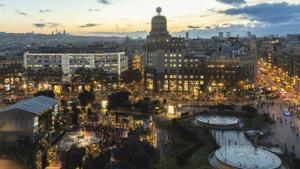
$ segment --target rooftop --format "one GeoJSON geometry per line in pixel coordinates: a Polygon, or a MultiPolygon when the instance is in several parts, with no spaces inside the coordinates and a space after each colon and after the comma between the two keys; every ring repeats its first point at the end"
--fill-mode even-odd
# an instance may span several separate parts
{"type": "Polygon", "coordinates": [[[123,52],[122,50],[111,47],[112,48],[104,47],[42,47],[38,49],[29,50],[30,53],[114,53],[123,52]]]}
{"type": "Polygon", "coordinates": [[[39,115],[48,110],[53,106],[57,104],[58,104],[58,100],[49,97],[43,96],[37,96],[39,97],[35,97],[24,100],[0,110],[0,113],[12,110],[17,109],[29,112],[34,114],[39,115]]]}

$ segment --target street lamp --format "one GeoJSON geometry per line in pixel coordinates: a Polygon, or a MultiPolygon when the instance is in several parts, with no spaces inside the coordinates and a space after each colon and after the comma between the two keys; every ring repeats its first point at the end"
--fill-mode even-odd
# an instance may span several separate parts
{"type": "Polygon", "coordinates": [[[168,105],[168,112],[167,110],[168,114],[174,115],[175,113],[175,107],[172,105],[168,105]]]}

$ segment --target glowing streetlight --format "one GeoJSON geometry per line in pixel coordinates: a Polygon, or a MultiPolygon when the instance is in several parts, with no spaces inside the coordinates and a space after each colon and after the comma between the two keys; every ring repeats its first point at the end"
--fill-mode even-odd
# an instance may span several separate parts
{"type": "Polygon", "coordinates": [[[172,105],[168,105],[168,112],[167,110],[168,114],[170,114],[174,115],[175,113],[175,107],[172,105]]]}
{"type": "Polygon", "coordinates": [[[103,100],[101,103],[101,108],[103,109],[107,109],[108,105],[108,101],[107,100],[103,100]]]}

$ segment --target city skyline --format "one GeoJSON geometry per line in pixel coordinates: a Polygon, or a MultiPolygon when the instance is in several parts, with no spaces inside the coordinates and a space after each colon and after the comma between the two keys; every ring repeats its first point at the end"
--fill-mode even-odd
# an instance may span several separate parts
{"type": "Polygon", "coordinates": [[[31,0],[17,2],[17,0],[0,0],[0,83],[0,169],[110,169],[114,168],[125,169],[197,169],[201,168],[230,169],[298,169],[300,165],[300,57],[300,0],[279,1],[269,0],[140,0],[31,0]]]}
{"type": "Polygon", "coordinates": [[[55,0],[46,0],[40,1],[32,0],[28,0],[26,4],[20,3],[16,0],[0,0],[0,15],[5,16],[0,18],[0,31],[18,33],[34,32],[48,34],[57,30],[61,31],[65,30],[71,34],[82,35],[97,35],[101,36],[105,35],[120,36],[128,35],[145,37],[150,28],[150,19],[155,13],[154,9],[160,5],[163,9],[162,14],[168,18],[168,27],[170,32],[176,35],[181,35],[188,30],[192,37],[200,36],[203,37],[209,37],[220,31],[231,31],[235,34],[242,34],[249,31],[259,35],[272,34],[276,34],[283,35],[289,33],[297,33],[298,31],[300,17],[300,4],[295,0],[206,0],[202,1],[194,0],[189,0],[188,3],[179,0],[169,1],[168,2],[161,0],[149,1],[125,0],[121,1],[115,0],[88,0],[83,3],[81,0],[65,0],[61,1],[55,0]]]}

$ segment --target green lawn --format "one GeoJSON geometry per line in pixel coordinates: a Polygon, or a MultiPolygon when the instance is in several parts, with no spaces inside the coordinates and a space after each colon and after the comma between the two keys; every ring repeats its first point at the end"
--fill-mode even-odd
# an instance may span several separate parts
{"type": "Polygon", "coordinates": [[[190,120],[188,119],[184,119],[182,120],[178,120],[178,122],[189,130],[195,132],[197,132],[199,137],[205,144],[204,146],[203,146],[194,153],[192,155],[187,161],[187,165],[183,166],[179,166],[177,163],[176,156],[195,145],[194,144],[194,143],[188,141],[182,138],[179,133],[176,129],[172,127],[172,125],[171,121],[164,122],[156,126],[161,129],[167,130],[173,134],[174,138],[174,143],[171,147],[169,153],[162,157],[161,156],[160,169],[208,169],[212,168],[209,163],[208,161],[208,157],[210,153],[214,151],[213,146],[209,140],[208,135],[205,129],[200,128],[191,126],[190,124],[190,120]]]}

